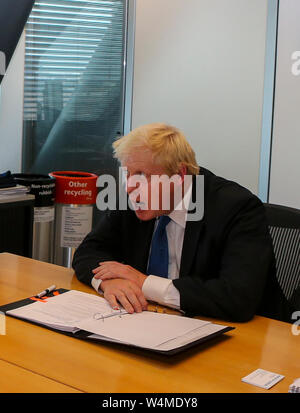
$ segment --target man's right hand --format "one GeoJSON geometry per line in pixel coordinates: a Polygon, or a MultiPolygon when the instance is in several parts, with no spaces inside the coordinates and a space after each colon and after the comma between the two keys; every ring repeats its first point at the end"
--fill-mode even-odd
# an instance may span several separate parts
{"type": "Polygon", "coordinates": [[[100,287],[104,293],[104,297],[109,303],[113,309],[119,309],[120,303],[128,313],[141,312],[147,309],[148,304],[143,294],[141,289],[133,282],[128,280],[120,279],[113,279],[109,280],[106,280],[101,283],[100,287]]]}

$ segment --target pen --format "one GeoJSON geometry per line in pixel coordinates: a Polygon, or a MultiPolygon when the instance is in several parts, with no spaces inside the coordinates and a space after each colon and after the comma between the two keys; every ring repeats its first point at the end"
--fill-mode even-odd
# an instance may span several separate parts
{"type": "Polygon", "coordinates": [[[49,287],[43,291],[36,295],[36,297],[40,298],[48,294],[56,289],[56,287],[57,286],[53,285],[49,287]]]}
{"type": "Polygon", "coordinates": [[[176,315],[185,315],[185,313],[183,310],[177,309],[173,309],[169,307],[167,307],[152,303],[149,303],[148,306],[147,311],[160,313],[176,315]]]}

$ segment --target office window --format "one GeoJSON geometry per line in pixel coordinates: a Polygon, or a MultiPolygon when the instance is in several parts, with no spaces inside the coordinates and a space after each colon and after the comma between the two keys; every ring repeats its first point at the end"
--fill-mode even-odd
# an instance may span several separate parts
{"type": "Polygon", "coordinates": [[[24,172],[47,173],[54,170],[75,170],[99,173],[113,173],[117,164],[111,160],[111,145],[116,136],[123,131],[124,74],[124,57],[126,1],[76,0],[37,0],[27,23],[26,32],[24,103],[23,168],[24,172]]]}

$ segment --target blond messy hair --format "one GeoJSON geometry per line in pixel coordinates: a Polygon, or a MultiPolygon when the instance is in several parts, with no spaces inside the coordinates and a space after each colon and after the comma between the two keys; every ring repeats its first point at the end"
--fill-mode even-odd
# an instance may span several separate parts
{"type": "Polygon", "coordinates": [[[186,166],[188,174],[195,175],[199,173],[199,167],[197,164],[194,152],[183,133],[178,129],[172,126],[162,123],[154,123],[142,126],[133,130],[127,135],[120,138],[113,143],[114,153],[114,157],[122,161],[126,159],[132,153],[139,149],[147,149],[152,152],[154,161],[164,167],[169,175],[177,174],[182,166],[186,166]]]}

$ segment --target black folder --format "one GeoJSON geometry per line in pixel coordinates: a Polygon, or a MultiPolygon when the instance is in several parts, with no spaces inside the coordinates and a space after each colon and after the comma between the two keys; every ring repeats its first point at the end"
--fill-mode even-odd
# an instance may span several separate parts
{"type": "MultiPolygon", "coordinates": [[[[89,337],[94,334],[86,330],[81,330],[74,332],[70,332],[51,327],[42,323],[15,316],[6,312],[33,304],[37,300],[36,297],[32,296],[19,301],[0,306],[0,311],[9,316],[20,319],[23,321],[28,322],[65,335],[83,340],[87,340],[99,343],[99,342],[109,343],[110,345],[117,346],[128,347],[136,349],[141,349],[144,351],[171,356],[185,351],[190,348],[195,347],[222,335],[225,333],[234,329],[234,327],[226,326],[221,326],[212,322],[211,325],[218,326],[219,330],[206,335],[205,336],[175,348],[168,350],[163,350],[154,348],[144,347],[132,344],[125,343],[107,338],[97,338],[89,337]]],[[[63,289],[57,289],[41,298],[41,300],[60,294],[63,294],[71,290],[63,289]]],[[[170,315],[170,317],[179,317],[174,315],[170,315]]]]}

